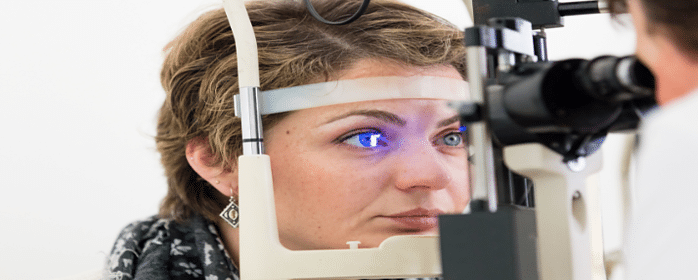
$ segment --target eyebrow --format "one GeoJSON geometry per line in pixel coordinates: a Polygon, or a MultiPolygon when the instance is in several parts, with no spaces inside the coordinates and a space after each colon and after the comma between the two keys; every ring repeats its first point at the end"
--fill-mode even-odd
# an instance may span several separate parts
{"type": "MultiPolygon", "coordinates": [[[[379,110],[356,110],[341,115],[333,118],[323,124],[326,124],[346,118],[352,116],[363,116],[375,118],[380,120],[400,126],[405,126],[406,121],[401,118],[397,115],[390,112],[379,110]]],[[[442,127],[447,126],[459,121],[459,115],[454,116],[449,118],[438,122],[437,127],[442,127]]]]}
{"type": "Polygon", "coordinates": [[[379,119],[386,122],[398,125],[399,126],[404,126],[407,122],[395,114],[386,111],[378,110],[355,110],[341,115],[333,118],[324,123],[326,124],[342,119],[352,116],[365,116],[379,119]]]}
{"type": "Polygon", "coordinates": [[[441,121],[437,124],[437,127],[442,127],[447,126],[460,121],[460,117],[459,115],[455,115],[455,116],[449,118],[441,121]]]}

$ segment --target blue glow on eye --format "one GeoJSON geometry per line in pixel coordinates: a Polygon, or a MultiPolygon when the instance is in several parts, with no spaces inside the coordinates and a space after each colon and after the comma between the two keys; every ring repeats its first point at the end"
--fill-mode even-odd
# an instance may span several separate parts
{"type": "Polygon", "coordinates": [[[460,126],[459,129],[460,132],[465,132],[467,129],[467,127],[465,126],[460,126]]]}
{"type": "Polygon", "coordinates": [[[346,143],[352,145],[359,147],[366,148],[384,147],[387,146],[387,141],[384,136],[380,133],[376,132],[363,132],[365,133],[360,133],[350,137],[345,140],[346,143]]]}

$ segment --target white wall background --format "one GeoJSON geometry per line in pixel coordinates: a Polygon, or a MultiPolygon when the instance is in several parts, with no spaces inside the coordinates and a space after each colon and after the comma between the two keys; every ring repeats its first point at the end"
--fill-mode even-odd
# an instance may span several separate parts
{"type": "MultiPolygon", "coordinates": [[[[161,50],[182,28],[204,11],[220,5],[218,0],[193,1],[189,0],[110,1],[98,0],[5,0],[0,3],[0,116],[2,131],[0,139],[0,174],[2,189],[0,196],[0,279],[51,279],[100,267],[120,229],[129,222],[154,214],[166,188],[153,139],[156,112],[165,96],[159,84],[159,70],[162,59],[161,50]]],[[[550,56],[552,60],[571,57],[589,58],[603,54],[628,54],[632,52],[634,38],[630,28],[614,28],[606,15],[568,18],[564,29],[548,30],[550,56]]],[[[406,1],[438,14],[462,27],[470,23],[460,0],[442,0],[424,1],[406,1]]]]}

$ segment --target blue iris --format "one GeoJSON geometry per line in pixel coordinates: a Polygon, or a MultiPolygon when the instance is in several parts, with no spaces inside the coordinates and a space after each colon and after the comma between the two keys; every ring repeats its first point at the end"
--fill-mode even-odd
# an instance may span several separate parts
{"type": "Polygon", "coordinates": [[[463,142],[463,137],[460,132],[456,133],[454,132],[444,136],[442,140],[445,145],[449,146],[453,146],[453,147],[461,145],[463,142]]]}
{"type": "Polygon", "coordinates": [[[367,148],[384,147],[388,145],[387,140],[381,133],[377,132],[364,132],[351,136],[344,141],[348,144],[353,145],[358,147],[367,148]]]}

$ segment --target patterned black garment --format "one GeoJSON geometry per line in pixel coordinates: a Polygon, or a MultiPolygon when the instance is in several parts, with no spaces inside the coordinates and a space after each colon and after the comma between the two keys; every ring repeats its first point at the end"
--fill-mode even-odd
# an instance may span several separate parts
{"type": "Polygon", "coordinates": [[[194,279],[217,280],[239,280],[239,271],[233,264],[220,239],[215,224],[198,215],[190,218],[186,224],[180,224],[170,220],[160,219],[155,216],[148,219],[130,224],[123,229],[116,241],[106,265],[104,279],[129,280],[173,280],[194,279]]]}
{"type": "Polygon", "coordinates": [[[219,280],[239,280],[239,273],[228,256],[219,237],[217,228],[214,224],[200,216],[191,217],[186,224],[179,224],[170,220],[160,219],[154,216],[148,219],[130,224],[123,229],[116,241],[105,269],[105,279],[167,280],[192,279],[219,280]]]}

